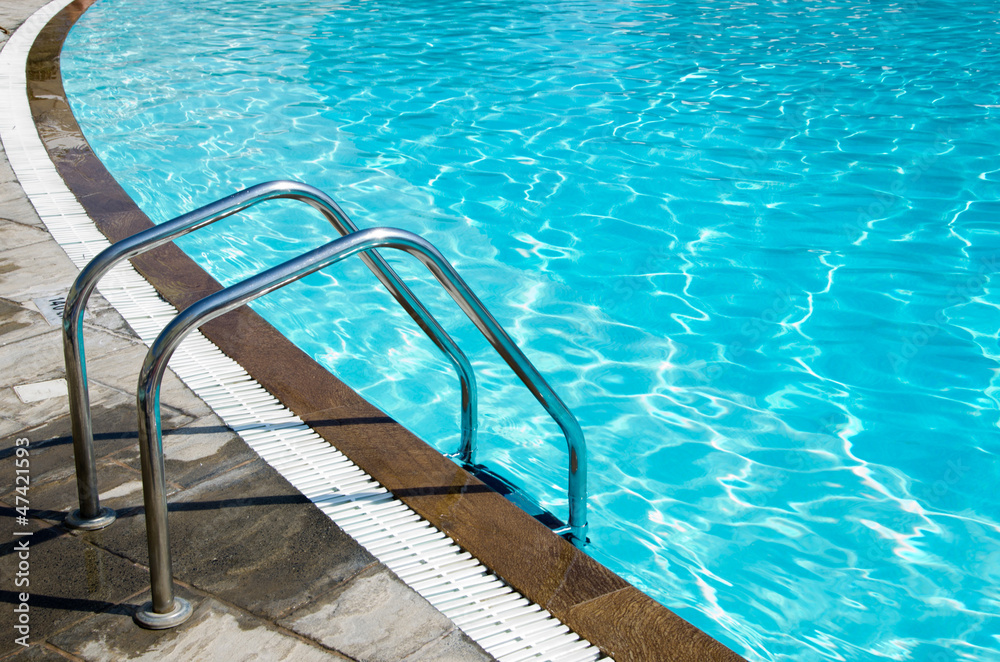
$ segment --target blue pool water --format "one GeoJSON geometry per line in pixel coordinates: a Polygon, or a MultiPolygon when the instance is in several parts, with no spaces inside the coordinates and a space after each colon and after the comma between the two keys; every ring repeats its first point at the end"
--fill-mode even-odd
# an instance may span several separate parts
{"type": "MultiPolygon", "coordinates": [[[[418,232],[440,247],[579,417],[591,449],[591,555],[697,625],[752,660],[1000,660],[1000,499],[997,494],[1000,270],[1000,25],[994,1],[966,0],[747,2],[441,0],[247,3],[241,0],[100,0],[72,30],[61,64],[73,108],[96,152],[145,211],[158,222],[263,180],[293,177],[325,189],[364,227],[389,224],[418,232]]],[[[358,262],[317,275],[258,302],[257,310],[338,376],[439,449],[453,451],[458,439],[458,385],[447,364],[358,262]]],[[[554,425],[421,268],[395,257],[393,263],[468,350],[480,377],[483,459],[564,514],[566,448],[554,425]]],[[[228,220],[181,242],[211,273],[226,284],[327,240],[332,231],[296,205],[270,203],[266,211],[228,220]]]]}

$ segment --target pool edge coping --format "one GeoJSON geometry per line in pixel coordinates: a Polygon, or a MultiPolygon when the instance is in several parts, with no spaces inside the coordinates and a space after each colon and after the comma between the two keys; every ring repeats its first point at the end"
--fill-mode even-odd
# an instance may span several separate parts
{"type": "MultiPolygon", "coordinates": [[[[244,306],[202,327],[205,335],[323,438],[345,454],[421,516],[441,530],[521,594],[545,608],[580,635],[617,660],[740,660],[740,657],[556,535],[382,413],[297,348],[259,316],[244,306]]],[[[27,87],[32,116],[44,147],[63,181],[110,241],[118,241],[153,224],[125,193],[89,147],[71,112],[62,85],[59,61],[63,41],[75,21],[95,0],[74,0],[49,21],[33,43],[28,59],[27,87]]],[[[166,300],[181,310],[221,286],[171,243],[133,260],[133,264],[166,300]]]]}

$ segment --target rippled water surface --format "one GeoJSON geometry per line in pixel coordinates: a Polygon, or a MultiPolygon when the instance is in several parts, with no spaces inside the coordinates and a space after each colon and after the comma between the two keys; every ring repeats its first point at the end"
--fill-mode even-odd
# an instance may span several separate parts
{"type": "MultiPolygon", "coordinates": [[[[296,177],[335,196],[360,226],[393,225],[422,233],[450,259],[579,417],[591,448],[591,555],[731,647],[753,660],[1000,660],[1000,501],[997,490],[1000,268],[1000,27],[996,3],[973,0],[734,2],[442,0],[247,3],[242,0],[100,0],[72,30],[62,61],[73,108],[96,152],[145,211],[158,222],[263,180],[296,177]]],[[[268,296],[255,308],[337,375],[439,449],[453,451],[458,439],[458,382],[443,359],[356,260],[268,296]]],[[[525,485],[558,513],[565,512],[565,448],[557,429],[422,269],[401,258],[393,262],[469,351],[480,378],[483,460],[525,485]]],[[[269,203],[265,211],[225,221],[181,244],[226,284],[331,238],[323,221],[291,203],[269,203]]]]}

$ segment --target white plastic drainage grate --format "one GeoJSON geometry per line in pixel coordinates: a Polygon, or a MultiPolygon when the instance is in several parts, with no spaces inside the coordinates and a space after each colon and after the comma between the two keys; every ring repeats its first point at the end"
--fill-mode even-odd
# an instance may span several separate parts
{"type": "MultiPolygon", "coordinates": [[[[599,650],[566,627],[545,610],[522,597],[440,531],[419,516],[309,428],[200,333],[192,333],[180,346],[169,364],[176,374],[259,454],[336,523],[491,654],[504,662],[548,660],[555,662],[591,662],[602,658],[599,650]]],[[[65,0],[55,0],[32,15],[10,38],[0,53],[0,87],[7,102],[0,105],[0,137],[17,178],[52,235],[80,269],[109,244],[62,181],[36,133],[26,94],[25,64],[30,47],[45,24],[69,3],[65,0]]],[[[110,271],[98,288],[148,346],[176,313],[127,262],[110,271]]],[[[57,302],[41,302],[54,310],[57,302]]]]}

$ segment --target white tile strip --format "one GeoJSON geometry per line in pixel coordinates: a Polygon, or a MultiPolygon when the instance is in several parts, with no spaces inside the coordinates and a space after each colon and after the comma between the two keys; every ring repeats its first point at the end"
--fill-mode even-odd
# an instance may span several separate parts
{"type": "MultiPolygon", "coordinates": [[[[602,658],[599,650],[575,634],[545,610],[523,598],[441,532],[419,516],[309,428],[203,336],[195,332],[180,345],[170,367],[259,454],[336,523],[500,661],[544,661],[591,662],[602,658]]],[[[54,238],[80,269],[109,244],[62,181],[38,137],[27,101],[25,67],[28,52],[39,32],[68,2],[55,0],[31,16],[10,38],[0,53],[0,89],[6,102],[0,105],[0,138],[17,178],[54,238]]],[[[148,346],[176,313],[129,264],[122,264],[104,278],[99,289],[148,346]]]]}

